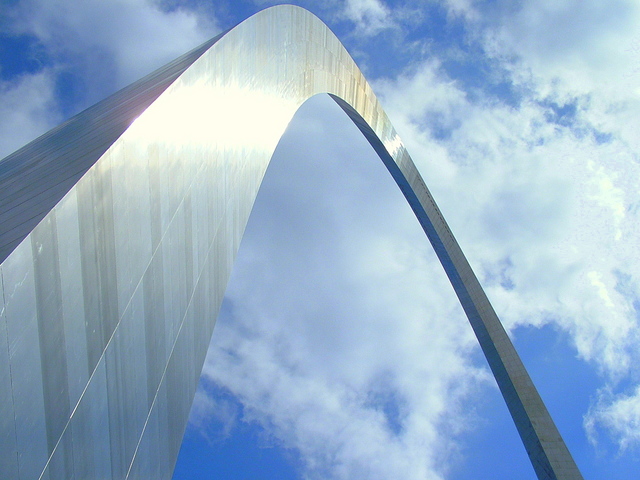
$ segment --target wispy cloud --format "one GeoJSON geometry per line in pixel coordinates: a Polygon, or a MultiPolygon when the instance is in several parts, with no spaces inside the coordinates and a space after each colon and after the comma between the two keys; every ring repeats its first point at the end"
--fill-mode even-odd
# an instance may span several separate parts
{"type": "MultiPolygon", "coordinates": [[[[579,356],[595,365],[602,374],[602,382],[614,390],[621,378],[637,378],[639,328],[637,307],[639,298],[637,249],[638,241],[638,159],[639,77],[631,75],[636,22],[638,7],[622,1],[604,9],[596,2],[577,7],[571,2],[553,3],[526,2],[519,8],[471,24],[485,50],[515,85],[523,86],[517,106],[503,104],[490,95],[468,95],[464,84],[449,76],[436,60],[414,67],[395,81],[378,84],[395,123],[420,166],[469,257],[488,286],[489,293],[508,326],[554,322],[570,333],[579,356]]],[[[600,398],[589,422],[601,422],[626,446],[637,444],[637,438],[618,427],[640,412],[630,396],[621,394],[600,398]]]]}
{"type": "Polygon", "coordinates": [[[78,107],[85,107],[168,62],[206,40],[219,30],[214,18],[201,16],[185,8],[162,9],[159,3],[143,0],[119,0],[111,2],[91,1],[76,3],[58,1],[24,0],[9,8],[7,15],[12,19],[9,34],[33,36],[47,53],[55,69],[58,82],[65,81],[76,88],[78,107]]]}
{"type": "Polygon", "coordinates": [[[343,16],[355,24],[358,34],[366,36],[372,36],[384,30],[396,27],[396,25],[391,14],[391,10],[381,0],[347,0],[343,8],[343,16]]]}
{"type": "Polygon", "coordinates": [[[604,389],[600,391],[596,401],[592,406],[585,418],[585,423],[590,439],[594,444],[598,443],[599,431],[603,430],[616,439],[621,453],[623,453],[630,447],[636,446],[640,441],[640,387],[636,387],[635,391],[630,394],[613,395],[610,389],[604,389]]]}
{"type": "Polygon", "coordinates": [[[58,110],[59,106],[55,93],[55,81],[53,73],[48,68],[35,74],[27,74],[8,81],[0,82],[0,159],[11,153],[36,137],[54,126],[62,120],[58,110]]]}

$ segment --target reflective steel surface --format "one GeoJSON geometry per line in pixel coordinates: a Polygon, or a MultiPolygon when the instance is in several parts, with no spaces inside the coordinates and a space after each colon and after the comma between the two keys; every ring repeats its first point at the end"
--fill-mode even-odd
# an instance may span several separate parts
{"type": "Polygon", "coordinates": [[[0,435],[0,478],[38,479],[77,478],[171,478],[202,366],[238,247],[263,175],[282,133],[301,104],[316,93],[328,93],[354,121],[378,153],[407,198],[434,247],[469,318],[505,398],[539,478],[582,478],[510,341],[412,161],[359,69],[331,31],[311,13],[294,6],[277,6],[261,12],[240,25],[77,116],[0,162],[0,435]]]}

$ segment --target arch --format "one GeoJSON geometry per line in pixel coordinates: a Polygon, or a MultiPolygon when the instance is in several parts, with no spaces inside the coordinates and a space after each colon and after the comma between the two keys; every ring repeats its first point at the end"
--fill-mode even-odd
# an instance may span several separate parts
{"type": "Polygon", "coordinates": [[[0,274],[2,279],[0,346],[0,429],[10,445],[0,453],[0,471],[2,478],[169,478],[173,470],[205,355],[238,247],[256,195],[274,149],[291,118],[306,98],[327,92],[358,127],[384,163],[411,206],[443,266],[475,332],[504,397],[539,479],[582,478],[513,346],[420,175],[366,80],[337,38],[318,18],[301,8],[287,5],[269,8],[52,130],[0,163],[0,274]]]}

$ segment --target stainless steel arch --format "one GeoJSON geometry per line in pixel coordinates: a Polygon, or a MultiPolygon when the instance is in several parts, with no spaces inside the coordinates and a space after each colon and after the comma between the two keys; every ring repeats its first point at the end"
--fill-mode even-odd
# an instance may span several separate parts
{"type": "Polygon", "coordinates": [[[1,478],[167,478],[171,476],[206,351],[238,246],[258,189],[274,149],[291,117],[305,100],[318,93],[329,93],[365,135],[400,187],[429,238],[470,321],[506,401],[539,479],[582,478],[526,371],[413,162],[363,76],[340,42],[319,19],[297,6],[277,6],[264,11],[44,135],[0,163],[0,273],[2,281],[0,343],[0,431],[4,442],[0,455],[1,478]]]}

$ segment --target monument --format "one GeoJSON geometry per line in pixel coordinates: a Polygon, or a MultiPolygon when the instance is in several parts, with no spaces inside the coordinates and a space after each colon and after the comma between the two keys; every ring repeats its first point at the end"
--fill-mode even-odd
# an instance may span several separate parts
{"type": "Polygon", "coordinates": [[[402,143],[363,76],[340,42],[320,20],[302,8],[287,5],[269,8],[60,125],[0,162],[0,438],[0,477],[8,479],[100,479],[171,478],[205,356],[238,247],[262,178],[280,137],[299,106],[314,94],[329,94],[360,129],[398,184],[433,246],[468,317],[507,404],[539,479],[578,479],[582,477],[497,316],[402,143]]]}

